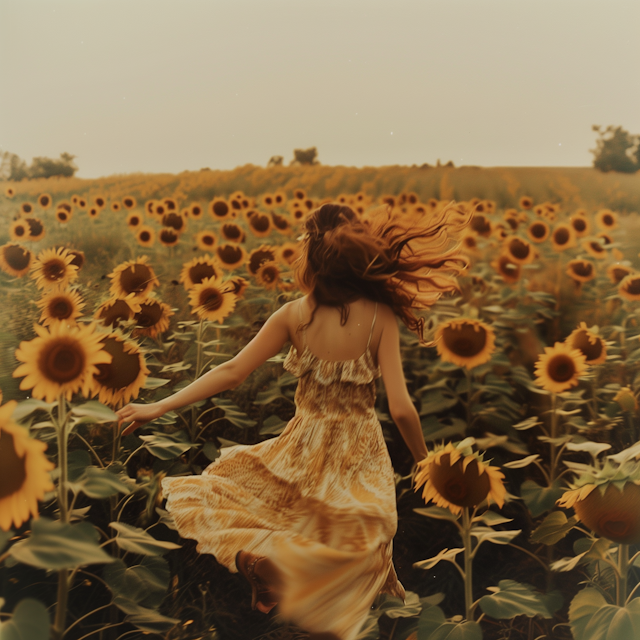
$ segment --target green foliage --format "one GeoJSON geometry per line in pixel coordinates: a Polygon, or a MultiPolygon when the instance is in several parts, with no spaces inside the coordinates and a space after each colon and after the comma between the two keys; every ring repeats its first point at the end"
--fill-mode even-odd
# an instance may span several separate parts
{"type": "MultiPolygon", "coordinates": [[[[17,604],[10,619],[0,624],[0,640],[49,640],[50,636],[49,626],[50,624],[49,614],[44,604],[32,598],[25,598],[17,604]]],[[[0,610],[4,601],[0,597],[0,610]]]]}
{"type": "Polygon", "coordinates": [[[569,619],[574,640],[629,640],[640,637],[640,599],[636,598],[623,607],[609,604],[601,593],[596,588],[586,588],[579,592],[572,601],[569,610],[569,619]]]}
{"type": "Polygon", "coordinates": [[[529,585],[519,583],[509,579],[500,581],[498,586],[488,589],[494,593],[482,597],[479,601],[479,606],[485,614],[497,619],[510,619],[516,616],[523,615],[531,617],[539,615],[544,618],[553,618],[553,612],[562,604],[562,598],[557,594],[550,598],[538,593],[529,585]]]}
{"type": "Polygon", "coordinates": [[[75,156],[65,152],[60,154],[60,158],[58,160],[45,157],[34,157],[30,166],[23,160],[13,153],[6,151],[0,154],[0,179],[15,181],[21,181],[27,179],[32,179],[47,178],[56,176],[63,177],[73,177],[78,169],[73,161],[75,156]]]}
{"type": "Polygon", "coordinates": [[[610,125],[603,131],[600,126],[594,125],[593,130],[598,132],[597,148],[590,151],[595,155],[593,165],[597,169],[604,172],[613,171],[627,173],[635,173],[640,167],[640,136],[630,134],[620,126],[616,127],[610,125]]]}
{"type": "Polygon", "coordinates": [[[293,165],[315,165],[320,163],[317,159],[317,147],[313,147],[305,150],[299,149],[294,149],[294,158],[290,164],[293,165]]]}

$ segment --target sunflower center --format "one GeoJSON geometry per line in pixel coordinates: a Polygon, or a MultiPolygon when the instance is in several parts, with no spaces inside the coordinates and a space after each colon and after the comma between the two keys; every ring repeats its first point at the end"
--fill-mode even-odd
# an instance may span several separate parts
{"type": "Polygon", "coordinates": [[[465,323],[465,324],[450,326],[445,328],[443,332],[443,339],[447,349],[457,355],[464,358],[470,358],[477,355],[485,348],[487,341],[487,336],[486,331],[482,326],[465,323]]]}
{"type": "MultiPolygon", "coordinates": [[[[475,215],[472,220],[471,227],[474,231],[480,235],[485,236],[490,234],[491,230],[491,224],[484,216],[480,215],[475,215]]],[[[478,206],[477,211],[484,210],[479,207],[478,206]]]]}
{"type": "Polygon", "coordinates": [[[229,212],[229,207],[227,203],[223,201],[218,201],[213,204],[212,210],[215,216],[220,217],[225,217],[229,212]]]}
{"type": "Polygon", "coordinates": [[[15,245],[11,245],[4,248],[4,258],[11,268],[18,270],[23,270],[29,265],[30,259],[30,253],[22,247],[15,245]]]}
{"type": "Polygon", "coordinates": [[[222,306],[224,298],[222,294],[216,289],[205,289],[200,293],[199,300],[199,304],[207,311],[216,311],[222,306]]]}
{"type": "Polygon", "coordinates": [[[544,237],[546,233],[546,227],[542,222],[538,222],[531,225],[530,230],[531,235],[537,239],[540,239],[544,237]]]}
{"type": "Polygon", "coordinates": [[[38,219],[27,219],[27,223],[28,223],[30,228],[30,232],[32,236],[38,236],[43,232],[44,228],[42,224],[38,219]]]}
{"type": "Polygon", "coordinates": [[[593,271],[593,266],[590,262],[584,261],[580,261],[572,265],[572,269],[576,275],[584,277],[588,277],[592,275],[593,271]]]}
{"type": "Polygon", "coordinates": [[[128,222],[129,226],[137,226],[139,225],[141,221],[139,217],[137,216],[132,216],[129,220],[128,222]]]}
{"type": "Polygon", "coordinates": [[[269,283],[273,283],[277,278],[278,274],[278,269],[272,266],[270,266],[263,269],[262,274],[262,278],[265,282],[269,283]]]}
{"type": "Polygon", "coordinates": [[[177,242],[178,238],[177,234],[173,231],[169,229],[163,229],[160,233],[160,237],[161,241],[167,244],[173,244],[177,242]]]}
{"type": "Polygon", "coordinates": [[[580,233],[581,232],[585,231],[587,227],[586,222],[583,218],[577,218],[572,221],[572,224],[575,230],[580,233]]]}
{"type": "Polygon", "coordinates": [[[59,319],[67,319],[72,314],[73,308],[68,299],[63,297],[59,297],[52,300],[49,306],[49,314],[53,317],[59,319]]]}
{"type": "Polygon", "coordinates": [[[264,232],[268,230],[270,222],[268,217],[260,214],[256,214],[250,218],[250,223],[256,231],[260,232],[264,232]]]}
{"type": "Polygon", "coordinates": [[[141,232],[139,237],[142,242],[147,242],[149,241],[151,236],[150,235],[149,231],[144,230],[144,231],[141,232]]]}
{"type": "Polygon", "coordinates": [[[190,280],[195,284],[201,283],[204,279],[218,276],[214,266],[208,263],[198,263],[191,267],[188,272],[190,280]]]}
{"type": "Polygon", "coordinates": [[[104,338],[102,349],[111,355],[112,359],[111,363],[106,364],[102,363],[97,365],[99,373],[93,376],[102,385],[110,389],[115,390],[124,388],[132,384],[137,378],[141,370],[140,359],[138,353],[129,353],[124,350],[125,343],[114,338],[104,338]]]}
{"type": "Polygon", "coordinates": [[[450,454],[444,454],[440,460],[440,464],[432,464],[430,471],[430,478],[438,493],[449,502],[455,505],[463,507],[471,507],[480,504],[488,495],[490,488],[490,482],[487,471],[480,475],[477,460],[472,460],[463,472],[463,462],[460,458],[454,465],[450,465],[450,454]]]}
{"type": "Polygon", "coordinates": [[[610,215],[610,214],[606,214],[602,217],[602,221],[604,225],[609,226],[613,226],[614,222],[613,216],[610,215]]]}
{"type": "Polygon", "coordinates": [[[202,237],[202,243],[208,246],[212,246],[213,245],[215,241],[213,236],[208,234],[207,234],[202,237]]]}
{"type": "Polygon", "coordinates": [[[274,224],[278,229],[282,230],[286,230],[289,226],[287,219],[283,216],[273,212],[271,214],[274,224]]]}
{"type": "Polygon", "coordinates": [[[140,305],[141,309],[142,310],[134,315],[137,325],[147,328],[153,326],[161,319],[163,310],[161,305],[156,302],[149,303],[140,305]]]}
{"type": "Polygon", "coordinates": [[[521,260],[525,260],[529,255],[531,250],[529,244],[515,237],[509,244],[509,249],[512,255],[517,259],[521,260]]]}
{"type": "Polygon", "coordinates": [[[625,268],[616,267],[612,269],[612,275],[614,280],[617,285],[630,273],[630,269],[625,268]]]}
{"type": "Polygon", "coordinates": [[[241,248],[235,247],[231,245],[226,245],[218,250],[218,254],[221,260],[226,264],[234,264],[240,260],[242,256],[241,248]]]}
{"type": "Polygon", "coordinates": [[[570,235],[568,230],[564,228],[560,228],[554,232],[554,240],[557,245],[563,245],[567,243],[570,239],[570,235]]]}
{"type": "Polygon", "coordinates": [[[45,278],[50,281],[57,281],[63,278],[65,274],[66,270],[66,264],[63,260],[54,259],[46,262],[43,266],[42,271],[45,278]]]}
{"type": "Polygon", "coordinates": [[[85,356],[82,348],[79,343],[73,340],[63,339],[59,339],[52,341],[42,351],[39,360],[39,367],[42,374],[50,380],[59,384],[63,384],[75,379],[81,374],[85,366],[85,356]]]}
{"type": "Polygon", "coordinates": [[[14,440],[14,436],[7,431],[0,429],[0,500],[15,493],[20,490],[26,479],[26,456],[19,457],[15,449],[14,440]]]}
{"type": "Polygon", "coordinates": [[[26,229],[21,224],[14,229],[14,234],[19,237],[23,236],[26,232],[26,229]]]}
{"type": "Polygon", "coordinates": [[[146,265],[140,264],[135,264],[128,267],[121,272],[120,281],[122,287],[126,293],[139,293],[145,291],[151,278],[151,271],[146,265]]]}
{"type": "Polygon", "coordinates": [[[75,265],[78,269],[81,269],[84,263],[84,253],[73,249],[69,249],[68,252],[73,256],[72,260],[70,264],[75,265]]]}
{"type": "Polygon", "coordinates": [[[640,278],[632,278],[626,287],[627,292],[633,295],[640,295],[640,278]]]}
{"type": "Polygon", "coordinates": [[[590,248],[597,253],[606,251],[605,250],[603,246],[602,246],[600,242],[594,241],[593,241],[589,243],[590,248]]]}
{"type": "Polygon", "coordinates": [[[239,226],[234,224],[227,224],[223,226],[223,232],[226,237],[230,240],[235,240],[241,237],[242,232],[239,226]]]}
{"type": "Polygon", "coordinates": [[[122,300],[116,300],[111,306],[102,310],[99,317],[102,319],[104,324],[108,326],[118,325],[120,320],[128,320],[131,318],[132,314],[131,308],[122,300]]]}
{"type": "Polygon", "coordinates": [[[569,355],[563,354],[559,354],[551,358],[548,364],[547,371],[548,376],[553,380],[557,382],[565,382],[571,379],[575,375],[576,371],[574,360],[569,355]]]}
{"type": "Polygon", "coordinates": [[[184,219],[179,215],[175,213],[169,213],[163,217],[162,224],[167,227],[170,227],[177,231],[179,231],[183,228],[184,224],[184,219]]]}
{"type": "Polygon", "coordinates": [[[263,262],[275,260],[275,257],[273,252],[269,250],[258,250],[253,252],[251,256],[249,261],[248,268],[251,273],[255,275],[257,271],[263,262]]]}
{"type": "Polygon", "coordinates": [[[603,349],[603,344],[601,338],[596,338],[595,343],[590,342],[589,337],[589,333],[585,330],[580,330],[573,339],[572,344],[573,347],[578,349],[585,355],[587,362],[598,359],[602,353],[603,349]]]}

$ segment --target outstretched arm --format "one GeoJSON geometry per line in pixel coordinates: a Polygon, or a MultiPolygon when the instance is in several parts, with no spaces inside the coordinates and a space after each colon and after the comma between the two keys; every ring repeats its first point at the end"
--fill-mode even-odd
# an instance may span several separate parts
{"type": "Polygon", "coordinates": [[[270,316],[258,333],[247,345],[244,349],[233,358],[211,370],[180,391],[158,402],[147,404],[130,404],[117,411],[119,423],[133,421],[127,428],[123,430],[122,435],[127,435],[143,424],[162,415],[167,412],[199,401],[228,389],[236,387],[245,380],[250,373],[267,360],[280,352],[284,344],[289,341],[288,316],[290,306],[286,304],[270,316]]]}

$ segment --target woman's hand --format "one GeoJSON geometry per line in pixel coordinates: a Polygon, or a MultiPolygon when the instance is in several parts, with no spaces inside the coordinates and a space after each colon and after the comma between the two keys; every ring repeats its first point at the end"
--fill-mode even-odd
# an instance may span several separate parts
{"type": "Polygon", "coordinates": [[[165,412],[160,406],[158,402],[147,404],[130,404],[117,411],[119,425],[124,422],[133,422],[121,432],[122,437],[128,435],[140,426],[150,421],[163,415],[165,412]]]}

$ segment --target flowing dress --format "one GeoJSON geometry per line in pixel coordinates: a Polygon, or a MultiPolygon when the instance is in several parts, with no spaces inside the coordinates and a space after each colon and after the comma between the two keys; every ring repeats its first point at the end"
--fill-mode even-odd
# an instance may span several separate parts
{"type": "Polygon", "coordinates": [[[382,374],[374,362],[369,347],[377,310],[377,304],[366,350],[359,358],[334,362],[315,357],[306,344],[306,330],[303,334],[304,350],[299,354],[292,346],[282,366],[300,379],[295,394],[296,413],[279,436],[253,445],[237,445],[222,449],[220,457],[204,469],[201,475],[163,478],[162,487],[167,507],[181,537],[198,540],[197,551],[211,554],[232,573],[236,573],[235,556],[240,549],[270,558],[283,574],[283,594],[277,608],[282,617],[311,632],[333,632],[343,640],[353,640],[366,619],[377,593],[386,592],[404,599],[406,593],[396,574],[392,558],[392,541],[397,529],[397,517],[394,472],[375,408],[376,380],[382,374]]]}

